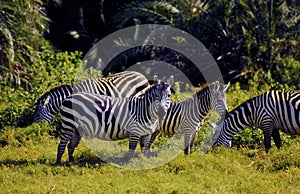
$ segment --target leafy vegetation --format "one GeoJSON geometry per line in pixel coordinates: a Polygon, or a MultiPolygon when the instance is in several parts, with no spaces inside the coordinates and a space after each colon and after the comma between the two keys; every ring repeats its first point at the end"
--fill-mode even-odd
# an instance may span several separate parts
{"type": "MultiPolygon", "coordinates": [[[[51,23],[50,27],[55,28],[55,33],[49,34],[51,41],[56,43],[59,48],[72,50],[74,46],[82,43],[82,39],[87,40],[77,49],[86,52],[86,47],[90,48],[87,44],[91,45],[94,41],[98,40],[115,31],[132,25],[153,23],[170,25],[183,30],[193,35],[205,45],[214,57],[223,73],[225,80],[228,81],[233,79],[244,80],[250,79],[258,71],[262,70],[266,72],[269,78],[267,81],[272,83],[284,79],[275,70],[285,65],[287,59],[292,58],[299,61],[300,57],[299,52],[300,5],[298,1],[291,0],[284,0],[276,1],[268,0],[264,1],[230,0],[212,1],[202,0],[180,1],[176,0],[148,1],[139,2],[134,0],[108,1],[104,0],[95,5],[88,2],[81,4],[77,2],[74,6],[70,6],[68,1],[62,1],[62,6],[53,6],[47,7],[50,13],[64,10],[60,17],[67,20],[62,20],[56,15],[49,15],[51,19],[55,19],[56,22],[51,23]],[[90,22],[91,15],[97,18],[94,22],[90,22]],[[63,41],[67,37],[69,41],[67,43],[63,41]],[[85,26],[81,21],[85,21],[85,26]],[[99,8],[95,10],[95,6],[99,8]],[[73,32],[74,36],[70,35],[73,32]]],[[[141,59],[144,60],[150,59],[154,52],[158,58],[161,58],[178,67],[178,60],[188,67],[184,57],[173,57],[178,54],[171,51],[161,53],[160,50],[149,51],[146,47],[143,51],[134,51],[126,55],[124,62],[129,64],[125,66],[133,65],[141,59]],[[140,56],[135,56],[137,52],[140,56]]],[[[199,84],[204,80],[198,79],[199,84]]]]}
{"type": "Polygon", "coordinates": [[[66,83],[72,83],[78,74],[77,70],[82,67],[82,63],[80,58],[81,54],[78,52],[69,53],[67,52],[62,52],[54,53],[54,52],[45,50],[41,54],[41,66],[35,71],[31,73],[32,79],[30,83],[32,85],[30,88],[16,87],[9,87],[6,85],[0,85],[1,92],[0,101],[0,130],[5,126],[25,126],[31,123],[36,101],[42,94],[52,87],[66,83]],[[32,86],[37,85],[34,87],[32,86]]]}

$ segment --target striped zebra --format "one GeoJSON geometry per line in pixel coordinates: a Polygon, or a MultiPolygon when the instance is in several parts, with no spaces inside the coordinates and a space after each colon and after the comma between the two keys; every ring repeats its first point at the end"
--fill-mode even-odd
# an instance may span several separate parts
{"type": "Polygon", "coordinates": [[[216,130],[213,139],[213,148],[222,144],[226,147],[230,147],[232,137],[239,131],[251,126],[254,126],[263,130],[264,138],[264,144],[267,153],[271,146],[271,139],[272,137],[278,150],[281,145],[281,140],[279,130],[291,135],[300,135],[300,90],[295,91],[269,91],[261,95],[252,98],[246,101],[227,114],[224,121],[214,126],[216,130]]]}
{"type": "MultiPolygon", "coordinates": [[[[160,132],[164,132],[170,134],[184,134],[184,153],[188,154],[192,153],[194,141],[196,134],[199,129],[203,124],[204,117],[208,114],[210,110],[216,110],[220,115],[224,115],[227,111],[225,92],[230,84],[225,85],[220,83],[217,81],[208,85],[202,86],[204,87],[190,98],[185,100],[176,102],[172,102],[163,121],[160,125],[159,129],[153,134],[151,136],[150,144],[152,144],[160,132]]],[[[140,147],[145,147],[142,143],[140,147]]]]}
{"type": "Polygon", "coordinates": [[[98,79],[92,78],[81,82],[75,85],[62,85],[54,88],[47,92],[38,100],[36,108],[34,114],[33,122],[40,122],[44,120],[51,122],[54,115],[59,112],[62,102],[69,96],[73,93],[80,92],[84,92],[93,93],[111,96],[113,97],[124,98],[132,96],[138,96],[144,93],[149,86],[148,81],[145,76],[137,72],[133,71],[124,71],[124,72],[113,74],[107,77],[99,78],[98,79]]]}
{"type": "MultiPolygon", "coordinates": [[[[81,137],[89,138],[93,137],[108,141],[129,138],[129,150],[127,156],[129,160],[134,154],[138,142],[141,137],[149,137],[144,139],[144,145],[149,145],[150,136],[157,128],[160,119],[161,121],[170,105],[170,85],[174,82],[172,77],[168,82],[168,84],[161,83],[157,80],[153,86],[145,92],[144,96],[125,98],[116,98],[97,94],[87,93],[76,93],[65,99],[62,104],[60,112],[62,120],[62,131],[61,140],[58,147],[57,159],[56,163],[60,163],[66,146],[68,144],[69,161],[74,162],[73,152],[79,143],[81,137]]],[[[150,146],[146,147],[145,155],[149,154],[150,146]]]]}

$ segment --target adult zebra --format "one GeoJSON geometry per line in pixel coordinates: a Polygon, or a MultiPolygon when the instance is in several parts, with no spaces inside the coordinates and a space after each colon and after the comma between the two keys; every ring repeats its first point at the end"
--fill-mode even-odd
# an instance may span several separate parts
{"type": "Polygon", "coordinates": [[[281,145],[281,140],[279,130],[291,135],[300,135],[300,90],[294,91],[275,91],[273,90],[248,100],[243,103],[227,114],[224,121],[214,126],[216,130],[213,140],[213,147],[223,144],[226,147],[230,147],[232,137],[239,131],[251,126],[254,126],[263,130],[264,136],[264,144],[267,153],[271,146],[271,136],[273,138],[277,148],[279,149],[281,145]]]}
{"type": "MultiPolygon", "coordinates": [[[[160,125],[159,129],[153,134],[151,136],[150,144],[152,144],[160,132],[164,132],[170,134],[184,134],[184,154],[190,154],[193,150],[193,146],[195,137],[197,132],[203,124],[204,117],[208,114],[210,110],[216,110],[220,115],[224,115],[227,111],[225,92],[230,84],[225,85],[221,84],[218,80],[208,85],[202,86],[204,87],[190,98],[185,100],[176,102],[172,101],[164,120],[160,125]]],[[[143,147],[143,144],[140,145],[143,147]]]]}
{"type": "MultiPolygon", "coordinates": [[[[140,97],[120,98],[115,98],[102,95],[87,93],[76,93],[72,95],[64,100],[60,111],[62,120],[62,131],[61,140],[58,147],[57,159],[56,163],[60,163],[66,146],[69,141],[68,147],[69,159],[70,163],[74,161],[73,153],[79,142],[81,137],[95,137],[104,140],[117,140],[127,138],[129,138],[129,146],[128,157],[131,158],[135,151],[139,139],[143,136],[144,142],[145,145],[149,145],[150,136],[156,129],[160,119],[161,121],[170,105],[170,85],[174,82],[172,77],[168,82],[168,84],[161,83],[158,81],[150,89],[146,91],[144,95],[140,97]]],[[[150,147],[146,146],[146,156],[149,152],[150,147]]]]}
{"type": "Polygon", "coordinates": [[[51,122],[54,115],[59,112],[59,110],[64,99],[71,95],[73,93],[80,92],[84,92],[93,93],[111,96],[113,97],[124,98],[132,96],[138,96],[144,93],[149,86],[148,80],[145,76],[140,73],[133,71],[124,71],[124,72],[113,74],[109,76],[101,78],[92,78],[81,82],[75,85],[62,85],[54,88],[47,92],[41,97],[39,98],[34,114],[33,122],[40,122],[44,120],[51,122]]]}

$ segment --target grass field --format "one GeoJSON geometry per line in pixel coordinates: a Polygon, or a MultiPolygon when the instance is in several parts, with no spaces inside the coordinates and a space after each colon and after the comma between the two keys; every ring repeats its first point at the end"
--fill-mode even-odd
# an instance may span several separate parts
{"type": "MultiPolygon", "coordinates": [[[[198,150],[189,156],[184,156],[182,152],[175,158],[169,162],[155,168],[146,170],[131,170],[104,163],[98,158],[81,142],[75,153],[75,165],[65,162],[61,165],[55,165],[56,151],[59,139],[49,135],[48,131],[54,130],[52,126],[46,123],[31,125],[25,128],[17,128],[7,127],[1,132],[0,141],[2,147],[0,151],[0,182],[1,188],[0,193],[300,193],[300,140],[296,138],[283,143],[283,148],[278,150],[273,146],[269,154],[265,154],[264,149],[230,148],[232,149],[219,148],[204,154],[198,150]]],[[[66,152],[62,161],[68,161],[66,152]]]]}

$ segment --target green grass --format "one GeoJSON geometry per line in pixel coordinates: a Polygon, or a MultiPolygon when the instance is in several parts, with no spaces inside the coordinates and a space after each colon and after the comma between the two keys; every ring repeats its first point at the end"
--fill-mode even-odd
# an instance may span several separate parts
{"type": "MultiPolygon", "coordinates": [[[[55,129],[47,123],[41,124],[34,124],[25,128],[6,127],[0,134],[0,140],[2,147],[0,151],[0,179],[1,193],[220,193],[300,193],[300,142],[297,138],[284,142],[282,150],[277,150],[274,145],[269,154],[265,154],[264,149],[230,148],[232,149],[219,148],[204,154],[198,150],[189,156],[184,156],[182,152],[174,159],[156,168],[145,170],[131,170],[117,167],[114,165],[101,162],[82,142],[75,151],[75,164],[68,164],[66,152],[63,158],[64,163],[58,166],[54,165],[59,139],[49,135],[48,131],[55,129]]],[[[140,160],[155,160],[152,158],[148,159],[144,158],[140,160]]],[[[129,165],[135,165],[136,159],[129,165]]]]}

